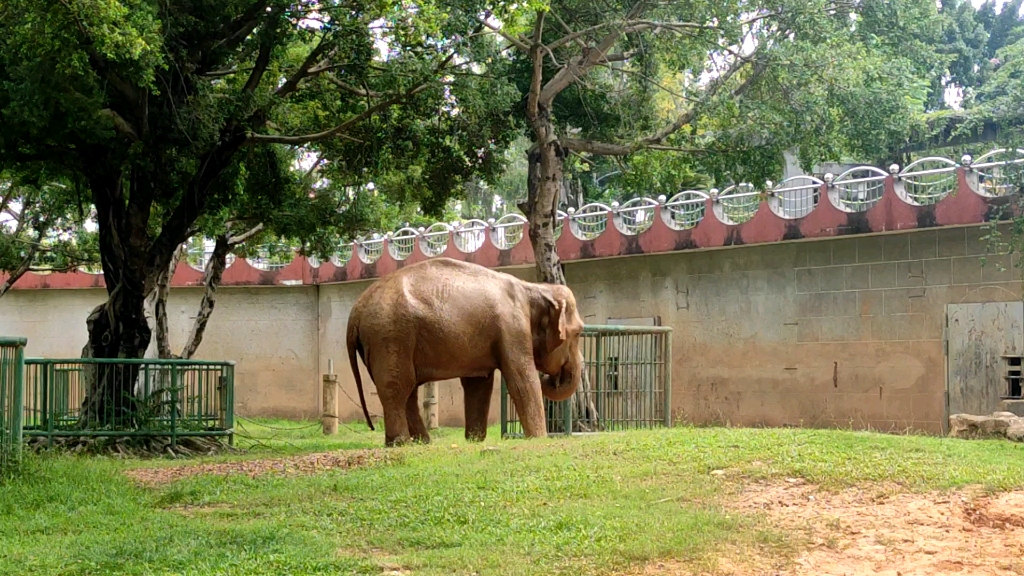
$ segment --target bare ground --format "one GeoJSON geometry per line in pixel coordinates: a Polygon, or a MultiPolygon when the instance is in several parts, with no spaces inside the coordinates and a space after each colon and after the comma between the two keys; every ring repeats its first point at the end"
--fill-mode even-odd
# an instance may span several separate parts
{"type": "Polygon", "coordinates": [[[152,468],[138,468],[125,470],[125,474],[138,483],[148,486],[156,486],[172,482],[180,479],[202,474],[219,475],[223,476],[236,474],[254,477],[266,474],[296,475],[301,474],[314,474],[332,470],[341,470],[364,467],[391,462],[395,457],[395,453],[382,449],[368,449],[366,450],[343,450],[280,458],[231,461],[217,463],[177,465],[152,468]]]}
{"type": "MultiPolygon", "coordinates": [[[[872,486],[827,493],[796,478],[782,481],[748,484],[738,491],[726,507],[739,512],[765,515],[767,526],[787,533],[796,546],[795,557],[781,558],[763,546],[751,549],[722,551],[716,568],[699,574],[719,576],[791,575],[796,576],[922,576],[971,575],[994,576],[1024,575],[1024,491],[990,495],[975,489],[920,494],[908,493],[894,486],[872,486]]],[[[691,565],[666,561],[652,563],[637,573],[647,576],[671,576],[694,573],[691,565]]]]}

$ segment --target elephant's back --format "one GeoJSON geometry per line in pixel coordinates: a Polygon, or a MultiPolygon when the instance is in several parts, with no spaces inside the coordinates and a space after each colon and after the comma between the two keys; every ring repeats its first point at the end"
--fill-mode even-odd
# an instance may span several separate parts
{"type": "Polygon", "coordinates": [[[380,280],[368,289],[363,298],[363,318],[393,326],[417,326],[427,335],[449,335],[453,333],[478,332],[481,327],[507,323],[507,318],[515,315],[525,295],[520,281],[511,275],[498,273],[484,267],[444,258],[438,258],[409,266],[380,280]]]}

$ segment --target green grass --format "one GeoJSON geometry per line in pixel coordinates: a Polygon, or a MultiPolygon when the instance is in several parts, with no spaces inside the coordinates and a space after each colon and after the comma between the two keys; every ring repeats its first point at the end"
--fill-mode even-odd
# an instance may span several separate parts
{"type": "MultiPolygon", "coordinates": [[[[173,465],[174,461],[133,461],[53,455],[28,457],[20,476],[0,489],[0,574],[380,574],[383,569],[406,569],[418,574],[602,574],[666,556],[705,564],[729,542],[787,551],[787,537],[757,519],[729,514],[719,505],[731,482],[710,474],[712,470],[727,469],[726,479],[800,477],[834,488],[865,482],[896,481],[913,490],[945,489],[977,483],[993,490],[1024,488],[1024,446],[997,441],[968,441],[836,431],[781,429],[680,428],[530,441],[501,441],[493,428],[485,445],[465,443],[460,429],[437,430],[432,445],[393,449],[398,461],[362,469],[293,477],[200,476],[154,489],[137,488],[120,472],[127,467],[173,465]]],[[[247,420],[236,444],[248,448],[247,454],[214,457],[205,461],[266,457],[325,450],[382,447],[382,434],[357,425],[343,427],[337,436],[325,437],[310,423],[247,420]]]]}

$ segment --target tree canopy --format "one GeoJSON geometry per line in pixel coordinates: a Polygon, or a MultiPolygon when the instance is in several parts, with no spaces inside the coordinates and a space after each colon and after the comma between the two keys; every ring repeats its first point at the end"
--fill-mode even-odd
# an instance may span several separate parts
{"type": "Polygon", "coordinates": [[[1021,67],[1024,56],[1024,0],[1009,0],[1003,3],[987,0],[976,8],[970,0],[942,0],[941,5],[941,35],[932,48],[947,61],[947,66],[932,77],[926,122],[913,133],[905,149],[911,151],[934,151],[940,148],[955,147],[954,155],[963,150],[962,146],[980,140],[1019,140],[1024,126],[1021,67]]]}
{"type": "Polygon", "coordinates": [[[10,0],[0,5],[0,152],[5,170],[44,170],[84,193],[95,207],[103,269],[111,302],[89,320],[93,355],[138,357],[150,339],[141,306],[181,244],[198,232],[221,230],[227,222],[262,223],[268,233],[301,240],[313,251],[330,255],[340,238],[378,223],[380,197],[438,213],[469,176],[490,177],[501,170],[501,148],[514,137],[505,111],[515,93],[485,84],[471,70],[474,57],[487,51],[473,35],[481,8],[472,2],[408,3],[385,0],[217,0],[162,1],[150,0],[10,0]],[[302,157],[313,158],[312,171],[296,167],[302,157]]]}
{"type": "Polygon", "coordinates": [[[45,172],[8,170],[0,174],[0,272],[6,276],[0,286],[0,298],[27,272],[55,272],[68,271],[85,264],[97,265],[99,258],[96,234],[84,225],[92,211],[91,203],[82,198],[82,192],[68,182],[50,178],[45,172]]]}
{"type": "Polygon", "coordinates": [[[924,114],[932,78],[945,69],[947,58],[933,50],[941,30],[939,13],[932,0],[861,0],[853,2],[826,0],[777,0],[661,3],[638,0],[593,3],[574,0],[494,6],[482,22],[502,43],[502,57],[486,60],[489,75],[511,79],[520,97],[511,111],[519,118],[533,146],[532,187],[523,208],[531,221],[530,234],[542,279],[563,282],[553,246],[553,217],[567,171],[583,171],[613,160],[622,166],[620,184],[637,192],[672,191],[690,182],[708,182],[720,186],[743,181],[761,182],[778,176],[784,165],[783,151],[796,150],[802,165],[848,157],[878,158],[899,147],[924,114]]]}

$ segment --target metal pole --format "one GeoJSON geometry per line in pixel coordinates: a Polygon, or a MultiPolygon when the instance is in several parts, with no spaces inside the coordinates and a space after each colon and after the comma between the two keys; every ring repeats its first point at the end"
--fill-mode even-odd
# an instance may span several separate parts
{"type": "Polygon", "coordinates": [[[10,424],[11,428],[12,448],[14,452],[16,461],[21,459],[23,435],[23,426],[22,422],[23,412],[24,369],[24,345],[20,345],[16,347],[15,359],[15,371],[13,397],[13,407],[12,416],[10,424]]]}
{"type": "Polygon", "coordinates": [[[54,430],[53,415],[53,395],[50,390],[53,380],[53,364],[46,364],[41,367],[44,395],[43,404],[43,410],[46,417],[47,441],[47,448],[53,448],[53,434],[54,430]]]}
{"type": "Polygon", "coordinates": [[[226,413],[227,426],[231,432],[229,436],[229,445],[233,446],[234,435],[233,431],[234,417],[234,376],[234,364],[229,364],[225,372],[228,374],[228,383],[226,413]]]}
{"type": "Polygon", "coordinates": [[[672,332],[670,331],[665,333],[664,340],[665,344],[664,359],[664,421],[666,427],[672,427],[671,398],[671,393],[673,385],[672,378],[673,349],[672,344],[672,332]]]}
{"type": "Polygon", "coordinates": [[[170,416],[171,422],[171,446],[176,448],[177,432],[177,367],[173,363],[171,366],[170,398],[171,402],[170,404],[171,412],[170,416]]]}
{"type": "Polygon", "coordinates": [[[502,438],[506,438],[508,434],[508,401],[506,384],[503,374],[500,379],[500,433],[502,438]]]}
{"type": "Polygon", "coordinates": [[[571,436],[573,428],[573,408],[578,392],[576,392],[570,398],[563,401],[563,421],[564,431],[566,435],[571,436]]]}
{"type": "Polygon", "coordinates": [[[596,407],[598,420],[595,424],[595,428],[601,429],[607,426],[601,426],[600,420],[604,419],[607,422],[606,414],[607,406],[605,399],[607,392],[604,387],[605,379],[602,371],[603,363],[603,336],[600,331],[595,335],[594,360],[594,368],[595,380],[592,384],[595,391],[596,401],[596,407]]]}

